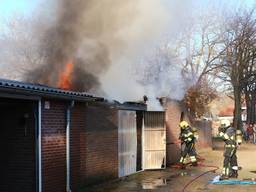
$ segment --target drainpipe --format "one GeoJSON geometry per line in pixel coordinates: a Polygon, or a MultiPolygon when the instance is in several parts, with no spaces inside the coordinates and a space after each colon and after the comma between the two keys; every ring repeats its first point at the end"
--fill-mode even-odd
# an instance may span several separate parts
{"type": "Polygon", "coordinates": [[[38,102],[38,131],[37,129],[38,133],[38,137],[37,135],[38,139],[37,138],[38,145],[38,192],[42,192],[42,146],[41,142],[42,138],[41,133],[41,119],[42,103],[41,98],[38,102]]]}
{"type": "Polygon", "coordinates": [[[66,113],[66,192],[71,192],[70,179],[70,130],[71,126],[70,128],[71,118],[71,109],[74,105],[74,101],[71,101],[71,102],[68,107],[66,113]]]}

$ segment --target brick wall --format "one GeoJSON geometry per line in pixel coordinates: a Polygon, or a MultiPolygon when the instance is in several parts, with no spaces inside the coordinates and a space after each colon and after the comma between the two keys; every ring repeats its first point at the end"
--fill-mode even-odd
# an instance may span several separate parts
{"type": "Polygon", "coordinates": [[[86,131],[81,132],[81,149],[80,153],[81,155],[81,182],[86,185],[105,180],[113,179],[118,177],[118,138],[117,115],[117,111],[106,106],[88,106],[86,109],[86,131]]]}
{"type": "Polygon", "coordinates": [[[42,103],[42,180],[43,184],[42,186],[44,192],[64,192],[66,189],[66,111],[67,103],[59,101],[54,100],[50,100],[50,109],[44,109],[44,100],[42,103]]]}
{"type": "MultiPolygon", "coordinates": [[[[78,191],[78,189],[80,182],[80,162],[82,162],[85,160],[82,158],[80,158],[80,136],[84,137],[85,129],[86,129],[85,116],[86,112],[85,103],[75,103],[75,106],[72,108],[71,113],[71,122],[70,143],[70,150],[71,150],[70,154],[71,174],[71,190],[74,192],[78,191]]],[[[83,157],[85,157],[85,154],[83,154],[83,157]]]]}
{"type": "Polygon", "coordinates": [[[179,125],[181,114],[182,110],[183,112],[183,107],[180,102],[174,101],[169,101],[166,106],[166,140],[167,144],[166,148],[167,152],[167,165],[174,163],[178,161],[180,157],[180,151],[179,136],[180,132],[179,125]]]}

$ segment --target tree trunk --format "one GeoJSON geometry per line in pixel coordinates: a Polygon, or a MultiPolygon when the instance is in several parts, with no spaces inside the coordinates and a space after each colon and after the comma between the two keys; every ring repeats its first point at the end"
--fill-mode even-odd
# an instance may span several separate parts
{"type": "Polygon", "coordinates": [[[255,100],[256,98],[254,93],[252,93],[252,97],[251,102],[252,105],[251,106],[252,109],[251,114],[251,123],[255,123],[255,111],[256,113],[255,107],[256,101],[255,100]]]}
{"type": "Polygon", "coordinates": [[[235,128],[236,129],[240,129],[242,128],[241,124],[242,126],[241,119],[241,90],[239,86],[234,86],[234,95],[235,105],[234,114],[233,125],[235,128]]]}
{"type": "Polygon", "coordinates": [[[245,93],[246,107],[246,115],[247,113],[246,123],[250,123],[251,119],[251,106],[250,101],[251,103],[249,93],[247,90],[245,93]]]}

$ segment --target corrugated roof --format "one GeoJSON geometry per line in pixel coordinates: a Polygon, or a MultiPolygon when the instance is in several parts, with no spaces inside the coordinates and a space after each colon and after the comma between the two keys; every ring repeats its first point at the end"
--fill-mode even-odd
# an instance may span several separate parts
{"type": "Polygon", "coordinates": [[[28,83],[11,80],[3,79],[0,78],[0,90],[5,90],[9,92],[22,93],[28,93],[34,95],[44,96],[57,97],[65,98],[69,99],[88,100],[103,100],[103,98],[93,96],[93,95],[83,92],[79,92],[64,90],[47,86],[45,85],[28,83]]]}

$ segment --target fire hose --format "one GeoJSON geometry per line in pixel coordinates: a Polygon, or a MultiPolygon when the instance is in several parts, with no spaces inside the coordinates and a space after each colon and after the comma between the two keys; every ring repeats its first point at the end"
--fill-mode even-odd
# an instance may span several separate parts
{"type": "Polygon", "coordinates": [[[188,182],[184,187],[183,186],[182,192],[186,192],[184,191],[195,181],[201,177],[211,172],[215,172],[220,168],[216,166],[215,166],[200,164],[197,166],[206,167],[213,168],[213,169],[206,171],[196,177],[188,182]]]}
{"type": "MultiPolygon", "coordinates": [[[[198,166],[199,167],[204,167],[213,168],[202,173],[196,177],[191,180],[183,187],[182,192],[186,192],[184,191],[194,182],[201,177],[211,172],[216,172],[219,168],[218,166],[206,165],[202,163],[199,163],[198,166]]],[[[179,164],[175,164],[170,167],[172,168],[181,168],[179,164]]],[[[201,162],[205,160],[203,157],[198,156],[198,158],[199,162],[201,162]]]]}
{"type": "MultiPolygon", "coordinates": [[[[201,177],[211,172],[216,172],[219,168],[218,166],[206,165],[202,163],[198,164],[199,167],[204,167],[213,168],[211,169],[206,171],[194,178],[187,183],[185,183],[187,184],[183,187],[182,192],[186,192],[184,191],[194,182],[201,177]]],[[[167,143],[167,145],[172,144],[181,144],[181,141],[175,141],[177,142],[173,142],[167,143]]],[[[181,168],[179,164],[175,164],[170,167],[174,168],[181,168]]],[[[205,160],[203,157],[197,156],[199,157],[197,157],[200,162],[201,160],[201,162],[205,160]]]]}

